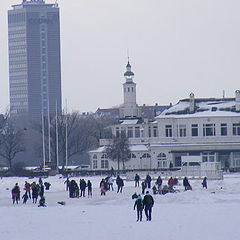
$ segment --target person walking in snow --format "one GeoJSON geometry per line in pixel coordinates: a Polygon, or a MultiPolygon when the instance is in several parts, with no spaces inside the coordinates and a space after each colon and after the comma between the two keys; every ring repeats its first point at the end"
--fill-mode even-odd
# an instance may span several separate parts
{"type": "Polygon", "coordinates": [[[22,196],[23,202],[23,204],[27,204],[26,203],[29,197],[28,196],[27,192],[24,192],[26,193],[22,196]]]}
{"type": "Polygon", "coordinates": [[[141,185],[142,187],[142,194],[145,194],[145,190],[147,185],[146,182],[147,181],[142,181],[141,185]]]}
{"type": "Polygon", "coordinates": [[[106,184],[105,179],[101,179],[103,180],[100,182],[100,190],[101,196],[104,195],[105,197],[106,193],[106,184]]]}
{"type": "Polygon", "coordinates": [[[90,180],[89,179],[87,183],[88,193],[88,197],[92,197],[92,184],[90,180]]]}
{"type": "Polygon", "coordinates": [[[139,187],[140,176],[137,174],[136,174],[134,179],[135,181],[135,187],[139,187]]]}
{"type": "Polygon", "coordinates": [[[31,187],[30,182],[29,184],[26,180],[25,182],[25,187],[24,185],[25,190],[31,200],[31,187]]]}
{"type": "Polygon", "coordinates": [[[108,179],[109,190],[112,189],[110,190],[114,191],[113,186],[113,179],[111,175],[108,179]]]}
{"type": "Polygon", "coordinates": [[[202,184],[203,188],[206,188],[207,190],[207,177],[204,177],[202,184]]]}
{"type": "Polygon", "coordinates": [[[188,178],[185,176],[183,180],[183,185],[185,189],[185,191],[189,190],[190,186],[190,184],[188,178]]]}
{"type": "Polygon", "coordinates": [[[162,185],[162,180],[160,175],[157,179],[156,183],[158,192],[160,193],[162,185]]]}
{"type": "Polygon", "coordinates": [[[20,189],[18,185],[18,183],[16,183],[12,190],[12,197],[13,203],[14,205],[16,201],[17,205],[20,200],[20,189]]]}
{"type": "Polygon", "coordinates": [[[140,194],[136,197],[138,198],[135,200],[134,209],[134,210],[137,209],[137,221],[142,221],[142,217],[143,205],[143,201],[140,194]]]}
{"type": "Polygon", "coordinates": [[[35,205],[37,202],[37,201],[39,193],[39,185],[36,184],[36,182],[34,182],[31,184],[32,192],[32,201],[35,205]]]}
{"type": "Polygon", "coordinates": [[[145,197],[144,195],[143,204],[143,208],[144,208],[147,221],[151,221],[152,219],[152,208],[154,204],[154,200],[152,196],[149,193],[149,191],[147,191],[145,197]]]}
{"type": "Polygon", "coordinates": [[[151,188],[151,180],[152,180],[150,175],[148,174],[147,173],[146,180],[147,188],[151,188]]]}
{"type": "Polygon", "coordinates": [[[122,178],[121,179],[119,175],[118,175],[116,180],[117,188],[118,186],[117,193],[121,192],[119,193],[122,193],[123,188],[124,184],[124,182],[122,178]]]}
{"type": "Polygon", "coordinates": [[[66,183],[66,191],[70,190],[69,189],[69,187],[70,181],[68,177],[64,183],[65,185],[66,183]]]}
{"type": "Polygon", "coordinates": [[[80,186],[79,184],[80,188],[80,197],[85,197],[85,192],[87,185],[85,180],[84,179],[80,179],[80,186]]]}

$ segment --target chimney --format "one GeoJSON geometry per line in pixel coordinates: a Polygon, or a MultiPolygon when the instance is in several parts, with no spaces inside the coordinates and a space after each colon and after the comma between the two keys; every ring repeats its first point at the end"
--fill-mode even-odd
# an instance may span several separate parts
{"type": "Polygon", "coordinates": [[[194,113],[195,109],[195,100],[194,93],[190,93],[190,99],[189,103],[190,101],[190,106],[189,107],[190,113],[194,113]]]}
{"type": "Polygon", "coordinates": [[[240,112],[240,90],[236,90],[235,93],[235,100],[236,112],[240,112]]]}

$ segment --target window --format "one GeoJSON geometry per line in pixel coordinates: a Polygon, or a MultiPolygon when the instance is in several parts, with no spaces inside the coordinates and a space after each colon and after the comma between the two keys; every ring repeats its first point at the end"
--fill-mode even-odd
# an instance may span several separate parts
{"type": "Polygon", "coordinates": [[[97,160],[93,160],[93,169],[97,169],[97,160]]]}
{"type": "Polygon", "coordinates": [[[95,153],[93,156],[93,159],[97,159],[97,155],[95,153]]]}
{"type": "Polygon", "coordinates": [[[105,154],[102,154],[101,158],[103,159],[107,159],[107,157],[108,159],[107,154],[103,153],[105,154]]]}
{"type": "Polygon", "coordinates": [[[208,153],[203,153],[202,156],[202,161],[205,162],[215,162],[215,153],[213,152],[206,152],[208,153]]]}
{"type": "Polygon", "coordinates": [[[141,158],[151,158],[151,155],[147,153],[144,153],[141,158]]]}
{"type": "Polygon", "coordinates": [[[121,136],[126,136],[126,129],[125,128],[121,128],[121,136]]]}
{"type": "Polygon", "coordinates": [[[116,127],[116,137],[119,137],[120,136],[119,127],[116,127]]]}
{"type": "Polygon", "coordinates": [[[166,125],[165,127],[165,131],[166,137],[172,137],[172,125],[166,125]]]}
{"type": "Polygon", "coordinates": [[[136,155],[132,153],[131,152],[128,156],[129,159],[134,158],[136,158],[136,155]]]}
{"type": "Polygon", "coordinates": [[[203,124],[203,136],[215,136],[216,135],[215,130],[215,124],[203,124]]]}
{"type": "Polygon", "coordinates": [[[128,138],[132,138],[133,136],[133,128],[132,127],[128,127],[127,130],[127,134],[128,138]]]}
{"type": "Polygon", "coordinates": [[[148,132],[148,136],[151,137],[151,127],[149,125],[148,132]]]}
{"type": "Polygon", "coordinates": [[[191,132],[192,130],[192,136],[198,136],[198,124],[192,124],[192,125],[191,128],[192,126],[191,132]]]}
{"type": "Polygon", "coordinates": [[[157,161],[158,159],[157,166],[159,168],[167,168],[168,167],[167,164],[166,154],[162,153],[159,153],[157,156],[157,161]]]}
{"type": "Polygon", "coordinates": [[[158,135],[158,128],[159,127],[155,126],[153,128],[153,137],[157,137],[158,135]]]}
{"type": "Polygon", "coordinates": [[[180,125],[182,124],[178,125],[177,126],[177,136],[182,137],[186,137],[186,125],[180,125]]]}
{"type": "Polygon", "coordinates": [[[108,168],[109,167],[108,160],[101,160],[101,168],[108,168]]]}
{"type": "Polygon", "coordinates": [[[140,127],[135,127],[135,137],[138,138],[140,137],[140,127]]]}
{"type": "Polygon", "coordinates": [[[232,127],[233,125],[233,135],[235,136],[240,135],[240,123],[233,123],[232,127]]]}
{"type": "Polygon", "coordinates": [[[225,123],[221,124],[221,136],[227,136],[227,125],[228,124],[225,123]]]}

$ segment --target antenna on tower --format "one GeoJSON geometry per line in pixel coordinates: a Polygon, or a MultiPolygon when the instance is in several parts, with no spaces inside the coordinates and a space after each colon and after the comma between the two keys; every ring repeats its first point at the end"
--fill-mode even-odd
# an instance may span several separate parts
{"type": "Polygon", "coordinates": [[[129,61],[129,49],[127,47],[127,53],[128,63],[129,61]]]}

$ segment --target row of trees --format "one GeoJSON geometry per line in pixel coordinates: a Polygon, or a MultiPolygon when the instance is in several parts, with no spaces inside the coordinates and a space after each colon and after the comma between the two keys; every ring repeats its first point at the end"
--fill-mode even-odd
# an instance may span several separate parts
{"type": "MultiPolygon", "coordinates": [[[[50,120],[44,118],[44,133],[45,153],[43,150],[43,131],[42,123],[33,123],[35,124],[26,123],[26,119],[22,118],[11,118],[9,114],[1,115],[0,122],[0,157],[6,160],[8,167],[12,168],[12,163],[18,154],[18,160],[25,163],[28,165],[35,165],[37,161],[34,160],[38,159],[39,164],[43,163],[43,154],[45,154],[46,161],[57,163],[57,144],[58,148],[59,164],[64,168],[68,158],[70,162],[73,156],[85,153],[88,151],[98,147],[100,138],[111,138],[111,131],[108,127],[114,123],[114,119],[106,117],[102,117],[96,118],[91,115],[82,115],[76,111],[72,113],[64,114],[58,116],[56,122],[56,117],[51,117],[50,120]]],[[[5,166],[7,164],[1,163],[5,166]]]]}

